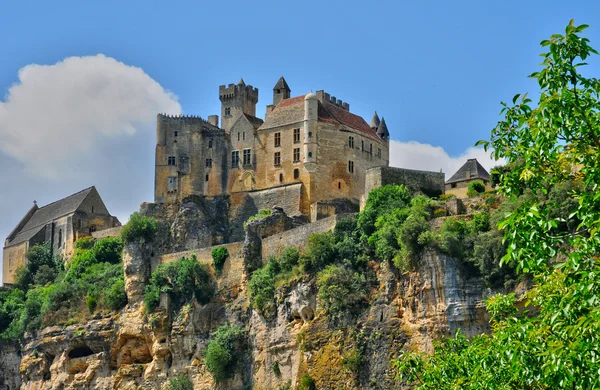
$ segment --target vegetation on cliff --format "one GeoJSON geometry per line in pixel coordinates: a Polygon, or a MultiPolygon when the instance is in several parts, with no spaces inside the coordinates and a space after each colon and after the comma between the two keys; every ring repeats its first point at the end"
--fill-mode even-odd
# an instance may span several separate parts
{"type": "Polygon", "coordinates": [[[492,316],[492,333],[468,340],[459,333],[455,338],[437,343],[432,357],[410,352],[403,354],[395,363],[399,371],[398,378],[422,389],[590,389],[600,387],[600,340],[600,267],[598,263],[600,240],[598,229],[600,218],[600,198],[597,194],[600,170],[600,80],[583,76],[579,71],[588,57],[597,53],[580,34],[587,26],[576,26],[571,20],[563,35],[557,33],[540,44],[549,50],[544,54],[543,70],[532,74],[541,89],[536,107],[527,96],[516,95],[511,104],[503,104],[503,118],[493,131],[490,142],[482,142],[483,146],[492,148],[495,158],[505,158],[512,169],[498,171],[499,191],[512,201],[510,210],[498,225],[503,230],[507,250],[501,261],[522,273],[528,272],[534,275],[535,286],[522,298],[518,307],[514,295],[496,295],[488,301],[487,307],[492,316]]]}
{"type": "Polygon", "coordinates": [[[107,238],[95,241],[89,237],[76,242],[74,255],[63,269],[63,260],[53,256],[49,244],[34,246],[28,253],[28,265],[20,270],[16,288],[0,292],[0,334],[3,339],[19,340],[26,331],[33,332],[44,326],[83,322],[94,313],[116,311],[125,306],[127,302],[124,286],[124,279],[121,255],[123,245],[118,238],[107,238]]]}

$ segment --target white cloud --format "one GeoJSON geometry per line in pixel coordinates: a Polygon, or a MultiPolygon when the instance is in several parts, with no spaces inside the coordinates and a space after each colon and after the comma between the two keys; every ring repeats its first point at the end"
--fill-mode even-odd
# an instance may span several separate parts
{"type": "Polygon", "coordinates": [[[157,112],[176,114],[182,112],[176,96],[167,91],[140,68],[129,66],[112,58],[99,54],[95,56],[67,58],[53,65],[27,65],[19,71],[19,81],[9,89],[4,102],[0,102],[0,150],[22,163],[29,172],[42,177],[55,178],[64,168],[88,155],[98,142],[123,137],[130,137],[138,130],[148,131],[154,127],[157,112]]]}
{"type": "Polygon", "coordinates": [[[452,158],[442,147],[419,143],[414,141],[402,142],[392,140],[390,143],[390,166],[412,169],[426,170],[439,172],[440,168],[446,175],[446,179],[450,178],[469,158],[476,158],[488,171],[494,166],[503,164],[503,161],[496,161],[491,158],[489,152],[485,152],[482,148],[470,147],[458,156],[452,158]]]}

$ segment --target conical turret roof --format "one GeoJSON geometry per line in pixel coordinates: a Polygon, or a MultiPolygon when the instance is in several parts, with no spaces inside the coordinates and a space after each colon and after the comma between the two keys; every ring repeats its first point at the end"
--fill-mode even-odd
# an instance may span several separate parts
{"type": "Polygon", "coordinates": [[[282,75],[276,84],[273,89],[275,90],[280,89],[285,89],[289,91],[290,91],[290,88],[283,76],[282,75]]]}
{"type": "Polygon", "coordinates": [[[244,78],[240,78],[239,83],[238,81],[238,85],[244,85],[244,86],[246,85],[243,79],[244,78]]]}
{"type": "Polygon", "coordinates": [[[383,139],[385,139],[389,137],[389,132],[387,128],[387,126],[385,122],[385,119],[382,117],[376,132],[379,137],[383,139]]]}
{"type": "Polygon", "coordinates": [[[375,112],[372,118],[370,123],[370,127],[373,129],[377,129],[380,123],[380,119],[376,111],[375,112]]]}

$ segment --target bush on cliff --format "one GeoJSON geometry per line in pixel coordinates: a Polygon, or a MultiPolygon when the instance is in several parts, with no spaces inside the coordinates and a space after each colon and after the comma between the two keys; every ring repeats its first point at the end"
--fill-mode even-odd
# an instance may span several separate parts
{"type": "Polygon", "coordinates": [[[211,255],[213,260],[213,264],[215,271],[217,275],[220,275],[226,260],[229,256],[229,253],[227,248],[223,246],[221,246],[213,249],[211,255]]]}
{"type": "Polygon", "coordinates": [[[184,375],[180,375],[170,380],[167,387],[167,390],[194,390],[193,384],[192,383],[188,377],[184,375]]]}
{"type": "Polygon", "coordinates": [[[155,218],[144,216],[135,211],[131,216],[127,224],[122,227],[121,232],[121,239],[126,244],[130,243],[138,239],[143,239],[147,241],[152,241],[158,229],[158,224],[155,218]]]}
{"type": "Polygon", "coordinates": [[[336,325],[346,324],[358,315],[367,303],[367,284],[365,276],[339,265],[329,265],[317,275],[317,279],[319,303],[328,315],[329,320],[336,325]]]}
{"type": "Polygon", "coordinates": [[[230,377],[233,372],[242,350],[245,336],[243,329],[238,326],[222,325],[214,332],[204,353],[206,369],[211,373],[217,382],[221,381],[230,377]]]}
{"type": "Polygon", "coordinates": [[[160,293],[164,292],[168,293],[172,301],[176,306],[180,306],[194,298],[201,304],[205,304],[209,302],[213,296],[215,291],[215,285],[207,266],[199,263],[194,255],[188,258],[182,258],[176,261],[159,265],[156,270],[152,273],[149,283],[146,288],[144,296],[144,302],[148,312],[154,312],[160,301],[160,293]]]}

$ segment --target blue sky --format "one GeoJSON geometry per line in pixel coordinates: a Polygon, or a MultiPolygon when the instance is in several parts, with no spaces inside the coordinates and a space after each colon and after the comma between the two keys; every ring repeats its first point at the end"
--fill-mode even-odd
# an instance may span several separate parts
{"type": "MultiPolygon", "coordinates": [[[[599,1],[310,1],[298,2],[276,1],[54,1],[0,0],[0,178],[0,236],[5,237],[35,198],[42,205],[95,184],[112,212],[125,219],[143,201],[152,201],[155,111],[168,111],[205,116],[219,112],[218,85],[244,80],[260,89],[259,117],[271,100],[271,89],[281,74],[285,76],[295,96],[320,88],[350,103],[351,110],[369,120],[375,109],[385,118],[395,146],[393,164],[416,168],[444,170],[449,178],[458,163],[477,152],[470,149],[476,141],[487,137],[499,118],[500,102],[519,92],[535,91],[535,83],[525,77],[539,67],[539,41],[563,30],[570,19],[592,25],[584,34],[600,49],[599,1]],[[112,88],[103,88],[108,79],[112,88]]],[[[597,76],[598,59],[592,59],[589,71],[597,76]]]]}

